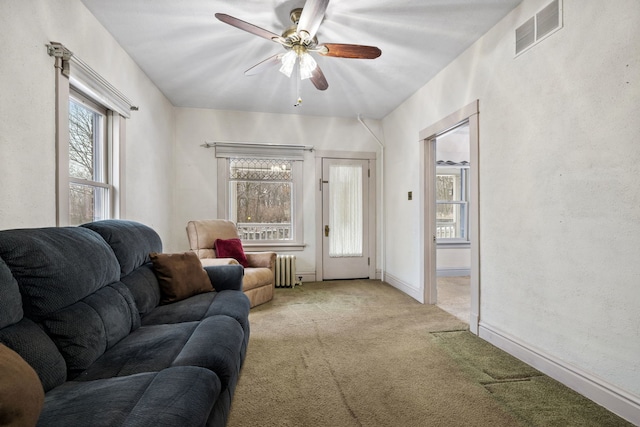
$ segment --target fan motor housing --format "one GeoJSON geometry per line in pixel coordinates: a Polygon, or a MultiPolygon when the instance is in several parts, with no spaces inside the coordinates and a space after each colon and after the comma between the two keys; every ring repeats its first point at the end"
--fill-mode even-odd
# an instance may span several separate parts
{"type": "Polygon", "coordinates": [[[286,40],[291,43],[292,46],[299,45],[303,46],[306,48],[313,48],[317,46],[318,42],[317,38],[315,36],[311,39],[302,40],[305,38],[300,36],[297,31],[297,27],[303,8],[295,8],[290,13],[290,18],[294,25],[291,26],[283,31],[282,36],[286,40]]]}

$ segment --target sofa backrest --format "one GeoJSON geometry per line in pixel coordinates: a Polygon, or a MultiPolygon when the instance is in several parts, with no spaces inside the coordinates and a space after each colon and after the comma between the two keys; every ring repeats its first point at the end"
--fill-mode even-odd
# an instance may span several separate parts
{"type": "Polygon", "coordinates": [[[151,228],[138,222],[125,220],[104,220],[85,224],[81,227],[89,228],[99,234],[111,247],[120,265],[120,280],[128,287],[134,298],[139,313],[143,316],[154,308],[159,305],[161,297],[160,288],[149,257],[150,252],[162,253],[162,243],[158,234],[151,228]]]}
{"type": "Polygon", "coordinates": [[[4,261],[0,258],[0,329],[18,322],[23,318],[22,300],[17,282],[12,275],[10,270],[4,261]]]}
{"type": "Polygon", "coordinates": [[[0,256],[9,268],[19,287],[25,317],[37,323],[53,341],[66,361],[67,375],[71,379],[84,370],[108,349],[140,325],[140,318],[132,296],[127,287],[120,280],[120,266],[110,246],[96,233],[88,229],[79,227],[21,229],[0,231],[0,256]]]}
{"type": "Polygon", "coordinates": [[[134,221],[124,220],[103,220],[84,224],[81,227],[90,229],[99,234],[107,243],[112,249],[120,265],[120,275],[125,276],[129,274],[134,270],[150,261],[149,252],[162,252],[162,243],[158,234],[151,228],[145,225],[134,221]]]}
{"type": "Polygon", "coordinates": [[[51,339],[33,322],[23,317],[22,301],[18,284],[5,262],[0,258],[0,342],[15,351],[34,368],[38,375],[45,391],[63,383],[66,379],[66,364],[62,356],[51,339]]]}

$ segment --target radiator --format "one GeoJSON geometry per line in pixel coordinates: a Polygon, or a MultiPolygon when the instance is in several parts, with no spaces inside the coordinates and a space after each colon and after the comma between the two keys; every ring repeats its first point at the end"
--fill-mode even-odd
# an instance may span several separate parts
{"type": "Polygon", "coordinates": [[[278,255],[275,264],[275,287],[293,287],[297,284],[296,277],[296,255],[278,255]]]}

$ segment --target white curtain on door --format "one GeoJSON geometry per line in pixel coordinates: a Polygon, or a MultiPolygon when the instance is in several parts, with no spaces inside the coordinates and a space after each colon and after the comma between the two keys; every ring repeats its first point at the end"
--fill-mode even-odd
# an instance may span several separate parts
{"type": "Polygon", "coordinates": [[[331,165],[329,173],[330,208],[329,223],[330,230],[329,239],[329,257],[349,257],[362,256],[363,250],[363,213],[362,172],[362,166],[336,165],[331,165]]]}

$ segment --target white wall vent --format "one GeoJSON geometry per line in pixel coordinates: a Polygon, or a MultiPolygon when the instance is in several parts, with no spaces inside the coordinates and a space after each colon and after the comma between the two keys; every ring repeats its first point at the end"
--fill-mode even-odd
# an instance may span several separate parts
{"type": "Polygon", "coordinates": [[[515,47],[515,55],[517,56],[539,42],[555,32],[561,28],[563,24],[562,19],[562,4],[561,0],[554,0],[529,19],[515,30],[515,36],[516,40],[515,47]]]}
{"type": "Polygon", "coordinates": [[[520,53],[535,43],[535,31],[536,27],[535,22],[535,17],[532,17],[519,27],[516,30],[516,55],[520,53]]]}

